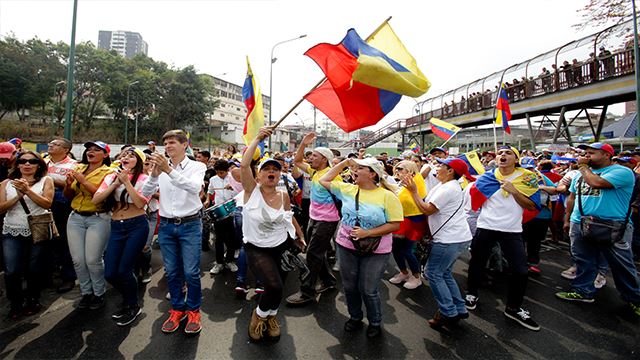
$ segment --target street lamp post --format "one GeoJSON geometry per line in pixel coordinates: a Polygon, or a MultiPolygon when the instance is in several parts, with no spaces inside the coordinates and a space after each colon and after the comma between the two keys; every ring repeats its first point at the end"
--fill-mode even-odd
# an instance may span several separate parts
{"type": "Polygon", "coordinates": [[[78,0],[74,0],[71,37],[69,52],[69,56],[67,74],[67,96],[65,110],[66,108],[66,114],[64,130],[64,137],[69,140],[71,140],[72,105],[73,97],[74,74],[75,58],[75,37],[76,29],[77,7],[78,0]]]}
{"type": "Polygon", "coordinates": [[[640,57],[640,53],[638,41],[637,16],[635,4],[635,0],[632,0],[632,6],[634,37],[634,61],[635,67],[636,89],[636,106],[637,138],[640,143],[640,118],[638,115],[638,111],[640,111],[640,65],[637,59],[640,57]]]}
{"type": "MultiPolygon", "coordinates": [[[[274,56],[274,51],[277,46],[282,44],[300,39],[305,37],[308,35],[304,34],[297,37],[282,41],[279,42],[274,45],[271,50],[270,63],[269,91],[269,95],[270,99],[269,104],[269,125],[273,124],[272,123],[272,109],[273,97],[272,84],[273,64],[278,60],[274,56]]],[[[269,138],[269,149],[271,149],[271,138],[269,138]]]]}
{"type": "Polygon", "coordinates": [[[129,106],[130,90],[131,86],[136,84],[140,81],[135,81],[133,82],[128,84],[127,89],[126,105],[125,110],[125,126],[124,143],[128,145],[128,131],[129,111],[129,106]]]}

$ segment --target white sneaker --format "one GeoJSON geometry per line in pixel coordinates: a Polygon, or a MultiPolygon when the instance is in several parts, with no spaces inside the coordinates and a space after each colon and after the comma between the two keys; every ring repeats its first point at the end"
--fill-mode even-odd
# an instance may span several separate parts
{"type": "Polygon", "coordinates": [[[332,270],[332,271],[339,272],[340,270],[339,265],[337,262],[333,265],[332,270]]]}
{"type": "Polygon", "coordinates": [[[417,278],[414,276],[410,276],[408,280],[407,279],[403,286],[403,287],[407,289],[414,289],[422,285],[422,282],[420,278],[419,277],[417,278]]]}
{"type": "Polygon", "coordinates": [[[238,271],[238,266],[233,262],[229,262],[231,263],[227,263],[226,266],[232,273],[234,273],[238,271]]]}
{"type": "Polygon", "coordinates": [[[400,272],[388,280],[390,281],[389,282],[393,284],[399,284],[408,280],[412,275],[408,273],[406,274],[400,272]]]}
{"type": "Polygon", "coordinates": [[[170,292],[167,292],[165,297],[167,301],[168,300],[171,300],[171,297],[170,292]]]}
{"type": "Polygon", "coordinates": [[[606,285],[607,281],[605,276],[599,273],[598,274],[595,280],[594,281],[594,286],[596,289],[600,289],[606,285]]]}
{"type": "Polygon", "coordinates": [[[214,275],[218,274],[224,269],[224,265],[222,264],[214,263],[214,264],[210,271],[209,272],[214,275]]]}
{"type": "Polygon", "coordinates": [[[565,270],[561,272],[561,277],[566,279],[568,280],[572,280],[576,278],[577,274],[577,269],[575,265],[572,265],[572,266],[565,270]]]}

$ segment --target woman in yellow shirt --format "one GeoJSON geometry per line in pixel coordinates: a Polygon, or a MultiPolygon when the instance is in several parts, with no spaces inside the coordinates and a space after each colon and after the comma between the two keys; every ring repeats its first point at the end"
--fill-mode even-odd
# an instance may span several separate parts
{"type": "Polygon", "coordinates": [[[71,206],[73,210],[69,217],[67,225],[67,235],[69,247],[77,277],[79,282],[82,298],[78,306],[79,309],[98,309],[104,306],[104,294],[106,290],[103,256],[110,233],[110,223],[111,217],[107,207],[104,203],[94,204],[92,198],[106,175],[113,171],[110,167],[109,147],[106,143],[98,141],[84,143],[85,149],[80,163],[74,172],[68,174],[64,193],[68,198],[72,198],[71,206]]]}

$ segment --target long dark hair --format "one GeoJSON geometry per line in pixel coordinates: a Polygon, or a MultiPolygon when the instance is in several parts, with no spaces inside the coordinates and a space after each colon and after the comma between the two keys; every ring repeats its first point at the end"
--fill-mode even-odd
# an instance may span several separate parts
{"type": "MultiPolygon", "coordinates": [[[[131,184],[135,187],[140,175],[144,173],[143,170],[144,162],[137,153],[130,148],[125,150],[125,153],[128,152],[133,154],[137,159],[135,167],[132,170],[132,175],[131,184]]],[[[129,204],[127,201],[127,197],[130,197],[126,191],[123,191],[120,196],[119,202],[123,203],[126,205],[121,209],[126,210],[129,208],[129,204]]],[[[107,198],[106,204],[113,212],[118,204],[114,196],[108,197],[113,199],[111,201],[107,198]]]]}
{"type": "MultiPolygon", "coordinates": [[[[88,159],[86,154],[88,150],[88,148],[86,148],[83,153],[82,156],[80,163],[87,165],[89,164],[88,159]]],[[[110,166],[111,164],[111,158],[108,156],[103,159],[103,165],[110,166]]],[[[108,153],[104,150],[101,150],[106,153],[108,153]]]]}
{"type": "Polygon", "coordinates": [[[36,183],[40,181],[43,177],[47,175],[48,168],[45,162],[41,156],[37,153],[33,151],[27,150],[22,152],[18,155],[10,172],[8,178],[13,180],[22,178],[22,174],[19,168],[18,161],[25,155],[29,154],[35,157],[39,161],[38,166],[34,175],[34,179],[36,183]]]}

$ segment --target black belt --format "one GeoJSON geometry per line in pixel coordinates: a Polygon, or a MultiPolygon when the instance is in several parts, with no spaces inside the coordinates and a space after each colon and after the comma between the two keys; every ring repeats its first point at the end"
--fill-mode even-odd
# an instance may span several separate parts
{"type": "Polygon", "coordinates": [[[201,219],[201,215],[199,211],[198,213],[184,217],[168,218],[160,216],[161,220],[163,220],[173,224],[179,225],[182,223],[184,223],[196,220],[201,219]]]}
{"type": "Polygon", "coordinates": [[[81,216],[87,217],[90,216],[102,214],[107,212],[105,211],[99,211],[89,212],[85,212],[74,210],[73,211],[73,212],[81,216]]]}

